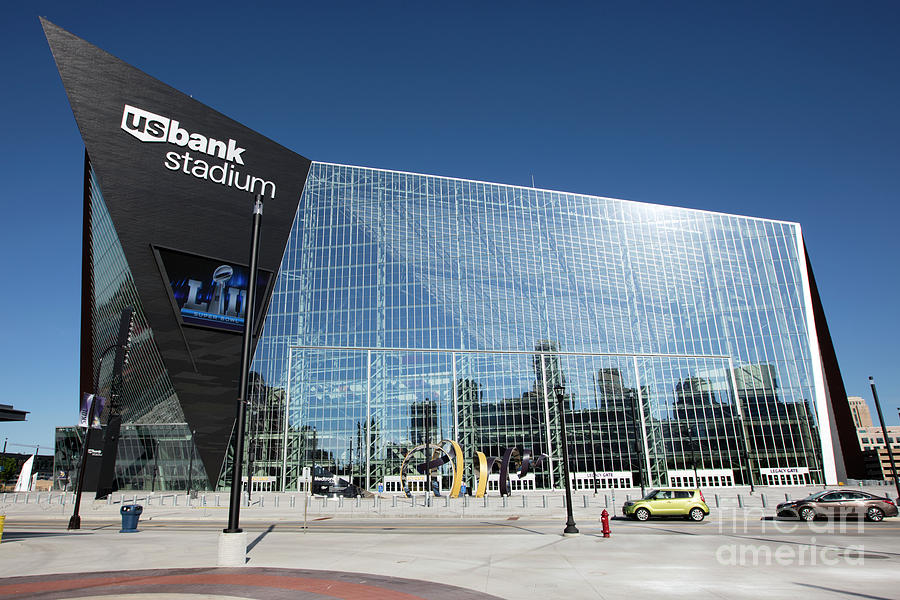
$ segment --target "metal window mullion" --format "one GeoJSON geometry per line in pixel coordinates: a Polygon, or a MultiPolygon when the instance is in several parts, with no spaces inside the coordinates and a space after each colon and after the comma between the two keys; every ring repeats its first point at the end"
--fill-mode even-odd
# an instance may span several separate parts
{"type": "Polygon", "coordinates": [[[370,463],[371,459],[370,455],[371,451],[371,402],[372,380],[371,371],[372,373],[372,351],[368,350],[366,356],[366,376],[367,380],[366,393],[366,461],[366,489],[371,490],[371,468],[370,463]]]}
{"type": "Polygon", "coordinates": [[[548,462],[550,474],[550,485],[552,490],[555,490],[554,470],[553,459],[553,446],[550,428],[549,401],[545,360],[545,355],[541,352],[540,357],[542,380],[542,384],[544,400],[545,422],[548,462]]]}
{"type": "Polygon", "coordinates": [[[648,480],[651,476],[649,457],[649,452],[647,438],[643,399],[643,395],[641,387],[641,381],[638,369],[638,365],[637,356],[633,357],[633,361],[635,372],[635,380],[637,387],[637,393],[640,413],[641,425],[641,430],[644,453],[645,464],[648,480]]]}

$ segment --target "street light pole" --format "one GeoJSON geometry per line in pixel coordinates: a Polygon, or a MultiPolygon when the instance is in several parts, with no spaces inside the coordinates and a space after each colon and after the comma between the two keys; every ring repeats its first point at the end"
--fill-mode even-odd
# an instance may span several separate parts
{"type": "Polygon", "coordinates": [[[87,461],[87,456],[89,448],[91,436],[95,403],[95,399],[88,400],[87,425],[82,452],[79,471],[75,489],[75,500],[73,513],[68,524],[68,529],[80,529],[80,513],[79,515],[81,497],[87,461]]]}
{"type": "Polygon", "coordinates": [[[154,460],[154,465],[151,484],[151,493],[155,493],[155,485],[158,474],[158,463],[160,443],[158,438],[155,445],[154,460]]]}
{"type": "MultiPolygon", "coordinates": [[[[109,351],[115,349],[113,372],[113,379],[110,397],[110,412],[111,418],[116,414],[123,369],[128,359],[128,354],[134,322],[134,308],[127,307],[121,311],[116,343],[109,346],[101,353],[93,382],[95,394],[93,398],[89,400],[87,414],[87,425],[75,493],[75,501],[72,515],[68,524],[68,530],[80,529],[80,505],[93,425],[93,417],[96,406],[96,401],[99,396],[99,379],[103,361],[109,351]]],[[[106,457],[110,461],[110,469],[114,470],[115,463],[114,458],[106,457]]],[[[119,433],[115,433],[116,441],[119,433]]],[[[102,483],[102,477],[97,486],[102,483]]],[[[103,466],[101,463],[101,476],[103,466]]]]}
{"type": "Polygon", "coordinates": [[[869,380],[870,386],[872,390],[877,412],[882,430],[883,436],[887,450],[892,472],[893,479],[898,495],[900,499],[900,474],[898,474],[897,468],[891,447],[890,440],[877,393],[875,385],[874,378],[870,375],[869,380]]]}
{"type": "Polygon", "coordinates": [[[697,455],[698,445],[694,433],[694,428],[689,422],[686,426],[690,441],[691,458],[691,462],[694,473],[694,487],[700,488],[700,485],[697,468],[697,455]]]}
{"type": "Polygon", "coordinates": [[[430,496],[431,492],[431,480],[430,457],[429,447],[430,443],[430,418],[431,414],[429,400],[426,396],[423,413],[425,421],[425,458],[426,480],[425,494],[426,500],[426,506],[430,506],[431,502],[430,496]]]}
{"type": "Polygon", "coordinates": [[[564,405],[565,386],[560,383],[553,387],[557,400],[561,431],[561,444],[563,452],[563,465],[566,496],[567,519],[565,528],[563,534],[570,536],[579,534],[573,515],[571,486],[569,466],[569,462],[564,405]]]}
{"type": "Polygon", "coordinates": [[[256,194],[253,209],[248,289],[244,311],[244,324],[239,393],[236,409],[235,448],[231,483],[228,527],[222,531],[225,533],[240,533],[239,520],[242,485],[242,468],[248,382],[248,375],[253,327],[254,306],[257,271],[259,238],[263,207],[262,194],[256,194]]]}
{"type": "Polygon", "coordinates": [[[191,433],[190,444],[190,449],[189,466],[188,473],[187,494],[190,495],[192,491],[192,468],[195,448],[194,443],[194,438],[196,431],[192,429],[191,433]]]}

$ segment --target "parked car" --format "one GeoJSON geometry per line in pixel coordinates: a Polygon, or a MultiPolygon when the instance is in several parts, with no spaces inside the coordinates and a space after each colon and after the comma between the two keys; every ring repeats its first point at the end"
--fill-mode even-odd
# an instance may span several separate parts
{"type": "Polygon", "coordinates": [[[685,489],[665,488],[651,490],[640,500],[625,502],[622,511],[626,517],[641,521],[645,521],[652,517],[663,517],[678,516],[695,521],[701,521],[711,512],[700,489],[685,489]]]}
{"type": "Polygon", "coordinates": [[[803,499],[784,502],[777,505],[776,510],[777,517],[788,518],[799,518],[806,521],[811,521],[817,518],[832,518],[863,517],[871,521],[880,521],[887,517],[893,517],[898,515],[898,509],[896,503],[889,498],[855,490],[825,490],[813,494],[803,499]]]}

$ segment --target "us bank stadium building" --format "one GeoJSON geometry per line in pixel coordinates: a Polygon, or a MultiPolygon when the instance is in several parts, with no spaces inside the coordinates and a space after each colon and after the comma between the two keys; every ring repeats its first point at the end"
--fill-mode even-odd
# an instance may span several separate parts
{"type": "MultiPolygon", "coordinates": [[[[226,487],[233,457],[241,346],[248,288],[255,285],[244,465],[254,490],[307,491],[318,475],[362,493],[424,491],[423,456],[449,455],[435,469],[436,486],[457,495],[451,481],[458,472],[468,491],[498,494],[501,475],[512,492],[562,489],[564,443],[575,489],[674,486],[813,485],[862,477],[863,463],[800,224],[464,179],[311,161],[215,111],[45,20],[44,29],[85,145],[81,373],[81,391],[109,395],[115,379],[108,350],[115,342],[122,310],[134,309],[133,334],[118,393],[105,407],[86,468],[87,490],[216,488],[226,487]],[[251,283],[248,256],[251,206],[256,193],[265,201],[257,278],[251,283]],[[517,468],[530,455],[530,473],[517,468]]],[[[56,471],[76,472],[84,433],[76,426],[56,429],[56,471]]]]}

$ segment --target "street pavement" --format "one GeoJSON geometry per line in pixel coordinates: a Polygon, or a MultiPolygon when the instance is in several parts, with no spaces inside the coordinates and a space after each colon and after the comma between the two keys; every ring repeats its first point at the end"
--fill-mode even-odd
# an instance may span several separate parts
{"type": "Polygon", "coordinates": [[[721,507],[699,524],[676,519],[639,523],[612,517],[610,538],[603,538],[598,505],[574,511],[581,536],[562,537],[566,511],[561,506],[516,509],[513,499],[490,514],[447,517],[440,502],[413,517],[406,515],[306,514],[284,501],[276,508],[242,509],[241,524],[248,533],[248,563],[242,568],[216,569],[218,536],[228,517],[222,507],[147,506],[136,533],[121,533],[116,504],[85,502],[81,530],[67,531],[68,513],[46,505],[0,504],[0,514],[7,513],[0,553],[0,598],[172,598],[189,593],[184,599],[213,598],[567,598],[841,598],[896,599],[900,564],[900,518],[872,524],[864,521],[797,522],[773,520],[771,507],[721,507]]]}

